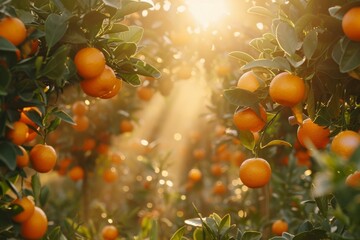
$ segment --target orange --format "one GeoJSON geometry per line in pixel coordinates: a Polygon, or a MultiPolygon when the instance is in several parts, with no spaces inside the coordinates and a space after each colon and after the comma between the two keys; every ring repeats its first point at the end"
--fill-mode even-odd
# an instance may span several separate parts
{"type": "Polygon", "coordinates": [[[117,80],[116,82],[115,80],[115,84],[112,90],[110,90],[107,94],[100,96],[100,98],[105,99],[109,99],[115,97],[120,91],[122,87],[122,80],[118,79],[117,80]]]}
{"type": "Polygon", "coordinates": [[[252,158],[245,160],[241,165],[239,171],[240,180],[244,183],[243,184],[250,188],[259,188],[264,186],[269,183],[271,176],[271,168],[269,164],[265,159],[261,158],[252,158]]]}
{"type": "Polygon", "coordinates": [[[304,150],[297,150],[295,156],[296,156],[297,164],[297,165],[301,166],[305,166],[309,168],[311,167],[312,163],[311,164],[311,159],[308,151],[304,150]]]}
{"type": "Polygon", "coordinates": [[[5,17],[0,20],[0,36],[6,39],[16,46],[20,44],[26,39],[27,33],[26,28],[24,24],[20,19],[13,17],[5,17]]]}
{"type": "Polygon", "coordinates": [[[73,117],[73,121],[77,124],[76,125],[72,125],[73,129],[78,132],[83,132],[87,130],[89,128],[90,122],[87,116],[86,115],[78,116],[80,115],[76,115],[73,117]]]}
{"type": "Polygon", "coordinates": [[[360,134],[356,132],[348,130],[346,130],[337,134],[333,139],[331,145],[331,149],[332,151],[345,159],[348,159],[352,155],[356,148],[360,147],[360,134]]]}
{"type": "Polygon", "coordinates": [[[24,147],[20,146],[18,146],[20,149],[22,153],[22,155],[17,155],[16,158],[16,163],[17,167],[21,168],[25,167],[29,165],[29,155],[27,151],[26,151],[24,147]]]}
{"type": "Polygon", "coordinates": [[[41,144],[37,144],[31,149],[30,154],[30,159],[32,166],[32,168],[38,172],[43,173],[44,173],[48,172],[52,170],[56,164],[57,159],[57,155],[56,152],[52,146],[48,145],[41,144]]]}
{"type": "Polygon", "coordinates": [[[72,159],[67,157],[63,159],[59,162],[58,169],[58,174],[61,175],[65,175],[67,170],[67,169],[72,162],[72,159]]]}
{"type": "Polygon", "coordinates": [[[112,167],[107,169],[103,172],[103,180],[108,183],[111,183],[117,180],[118,178],[118,173],[116,169],[117,168],[112,167]]]}
{"type": "Polygon", "coordinates": [[[14,122],[11,129],[8,129],[6,137],[12,142],[17,145],[21,145],[26,142],[29,135],[29,130],[28,126],[24,123],[20,121],[15,121],[17,122],[14,122]]]}
{"type": "Polygon", "coordinates": [[[149,87],[138,87],[137,90],[137,95],[139,98],[140,99],[144,101],[150,101],[153,96],[155,92],[153,88],[149,87]]]}
{"type": "Polygon", "coordinates": [[[259,80],[253,71],[249,71],[245,73],[239,78],[239,79],[237,83],[237,88],[243,89],[248,91],[253,92],[257,90],[260,86],[259,80]]]}
{"type": "Polygon", "coordinates": [[[47,217],[43,210],[36,206],[34,212],[29,219],[21,223],[21,229],[20,233],[23,238],[27,239],[32,239],[32,240],[36,239],[40,239],[46,234],[48,226],[48,222],[47,217]]]}
{"type": "Polygon", "coordinates": [[[109,145],[108,145],[104,143],[101,143],[97,146],[96,151],[100,154],[107,154],[109,150],[109,145]]]}
{"type": "Polygon", "coordinates": [[[299,103],[304,99],[305,95],[305,84],[302,78],[292,74],[284,72],[275,76],[271,82],[269,88],[269,93],[272,100],[284,106],[290,107],[294,106],[299,103]]]}
{"type": "Polygon", "coordinates": [[[34,203],[27,197],[20,198],[18,198],[12,202],[12,205],[17,204],[15,205],[19,205],[22,209],[22,211],[12,217],[12,220],[19,223],[28,220],[32,215],[34,213],[35,207],[34,203]]]}
{"type": "Polygon", "coordinates": [[[82,149],[85,151],[90,151],[94,149],[96,145],[96,141],[92,138],[86,138],[83,143],[82,149]]]}
{"type": "Polygon", "coordinates": [[[259,131],[265,126],[267,117],[266,112],[263,106],[260,105],[260,113],[261,117],[257,115],[255,111],[248,107],[243,108],[237,111],[233,116],[233,120],[236,127],[240,130],[248,130],[253,132],[257,132],[259,131]]]}
{"type": "Polygon", "coordinates": [[[355,172],[347,176],[345,183],[347,186],[355,188],[360,188],[360,171],[355,171],[355,172]]]}
{"type": "Polygon", "coordinates": [[[75,181],[82,180],[84,177],[85,173],[83,168],[79,166],[75,166],[69,170],[68,175],[71,180],[75,181]]]}
{"type": "Polygon", "coordinates": [[[103,240],[114,240],[118,237],[119,233],[116,227],[112,225],[107,225],[103,227],[101,232],[103,240]]]}
{"type": "Polygon", "coordinates": [[[222,166],[218,163],[214,163],[216,164],[212,164],[211,167],[211,172],[214,176],[218,176],[217,177],[222,175],[224,170],[223,170],[222,166]]]}
{"type": "Polygon", "coordinates": [[[82,49],[77,52],[75,56],[74,61],[78,74],[85,79],[92,78],[99,76],[103,71],[105,67],[106,62],[104,54],[101,51],[96,48],[91,47],[87,47],[82,49]]]}
{"type": "Polygon", "coordinates": [[[129,120],[125,119],[121,121],[119,126],[120,130],[121,133],[128,132],[132,132],[134,128],[134,126],[132,122],[129,120]]]}
{"type": "Polygon", "coordinates": [[[193,182],[197,182],[201,180],[202,176],[202,174],[200,170],[196,168],[194,168],[190,170],[188,174],[188,178],[193,182]]]}
{"type": "Polygon", "coordinates": [[[354,41],[360,41],[360,24],[359,20],[360,14],[360,7],[353,7],[344,14],[342,21],[342,27],[343,31],[348,38],[354,41]]]}
{"type": "Polygon", "coordinates": [[[227,188],[223,182],[219,181],[217,181],[214,185],[212,191],[214,194],[219,195],[223,195],[227,192],[227,188]]]}
{"type": "Polygon", "coordinates": [[[23,108],[21,112],[19,121],[23,122],[24,123],[35,128],[39,127],[38,126],[38,125],[29,118],[26,114],[27,112],[32,111],[36,111],[40,116],[42,115],[40,111],[37,107],[26,107],[24,108],[23,108]]]}
{"type": "Polygon", "coordinates": [[[193,152],[193,157],[197,160],[203,160],[201,159],[205,158],[206,154],[206,152],[204,148],[196,148],[198,149],[194,149],[193,152]]]}
{"type": "Polygon", "coordinates": [[[92,78],[88,78],[81,81],[80,85],[84,93],[90,96],[95,97],[100,97],[104,96],[112,91],[118,80],[112,68],[106,65],[103,71],[97,76],[92,78]]]}
{"type": "Polygon", "coordinates": [[[218,77],[225,77],[229,75],[231,71],[231,69],[229,65],[219,65],[221,66],[217,66],[216,69],[216,73],[218,77]]]}
{"type": "Polygon", "coordinates": [[[311,142],[317,149],[322,149],[326,147],[330,140],[329,136],[330,132],[329,128],[326,128],[315,123],[309,118],[303,121],[302,125],[299,125],[297,132],[297,137],[299,141],[302,146],[306,147],[307,141],[311,142]]]}
{"type": "Polygon", "coordinates": [[[284,231],[285,233],[288,229],[288,223],[283,220],[277,220],[273,222],[272,227],[272,233],[276,235],[281,236],[284,231]]]}
{"type": "Polygon", "coordinates": [[[88,106],[82,101],[77,101],[73,103],[72,108],[72,110],[71,108],[73,114],[75,115],[82,116],[86,114],[88,110],[88,106]]]}
{"type": "Polygon", "coordinates": [[[125,156],[121,154],[116,153],[112,153],[110,157],[111,159],[111,163],[116,164],[120,164],[125,160],[125,156]]]}

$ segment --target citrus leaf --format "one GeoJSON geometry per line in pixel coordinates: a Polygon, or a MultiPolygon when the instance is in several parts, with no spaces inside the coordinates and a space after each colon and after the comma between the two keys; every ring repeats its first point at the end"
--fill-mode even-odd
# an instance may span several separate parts
{"type": "Polygon", "coordinates": [[[296,51],[300,49],[301,45],[301,43],[298,39],[294,28],[288,24],[284,22],[279,22],[279,23],[276,29],[276,38],[279,45],[281,49],[289,55],[293,55],[296,51]]]}
{"type": "Polygon", "coordinates": [[[126,58],[129,58],[135,54],[137,50],[137,46],[136,44],[131,42],[129,43],[125,42],[127,43],[121,43],[115,48],[114,53],[115,57],[119,60],[126,58]]]}
{"type": "Polygon", "coordinates": [[[129,42],[138,43],[141,39],[143,35],[144,30],[142,27],[134,26],[130,26],[128,31],[118,33],[117,35],[116,33],[116,38],[124,42],[129,42]]]}
{"type": "Polygon", "coordinates": [[[360,44],[359,42],[349,41],[345,46],[344,51],[343,49],[343,54],[340,61],[340,72],[345,73],[353,70],[360,66],[360,44]]]}
{"type": "Polygon", "coordinates": [[[139,76],[137,74],[129,73],[118,73],[118,74],[121,78],[122,79],[126,82],[134,86],[139,86],[141,83],[139,76]]]}
{"type": "Polygon", "coordinates": [[[0,51],[10,51],[15,52],[17,50],[16,46],[15,46],[10,42],[4,38],[2,37],[0,37],[0,51]]]}
{"type": "Polygon", "coordinates": [[[0,142],[0,161],[1,161],[11,170],[15,170],[16,166],[16,150],[13,144],[9,142],[5,141],[4,142],[0,142]]]}
{"type": "Polygon", "coordinates": [[[243,234],[242,238],[240,239],[243,240],[261,240],[262,236],[263,235],[259,232],[255,231],[245,231],[243,234]]]}
{"type": "MultiPolygon", "coordinates": [[[[115,15],[116,18],[121,18],[132,13],[134,13],[140,11],[145,10],[152,7],[153,5],[147,2],[139,2],[131,1],[121,6],[121,10],[120,8],[115,15]]],[[[109,1],[107,0],[106,0],[105,3],[109,1]]]]}
{"type": "Polygon", "coordinates": [[[279,57],[278,57],[271,60],[269,59],[261,59],[255,60],[246,64],[240,69],[245,70],[246,70],[258,67],[259,68],[280,69],[279,70],[291,71],[291,68],[288,62],[285,58],[279,57]]]}
{"type": "Polygon", "coordinates": [[[41,184],[39,174],[37,173],[35,174],[31,177],[31,184],[34,196],[35,204],[38,205],[39,205],[40,201],[39,197],[40,197],[41,188],[41,184]]]}
{"type": "Polygon", "coordinates": [[[274,18],[275,16],[270,10],[264,7],[258,6],[252,6],[254,7],[250,7],[247,11],[249,12],[248,13],[256,14],[262,16],[274,18]]]}
{"type": "Polygon", "coordinates": [[[105,32],[107,34],[115,33],[124,32],[129,30],[129,27],[123,24],[120,24],[116,23],[112,25],[110,29],[105,32]]]}
{"type": "Polygon", "coordinates": [[[250,63],[248,62],[254,61],[254,58],[248,54],[244,52],[238,51],[233,51],[235,52],[230,52],[229,55],[230,56],[245,63],[250,63]]]}
{"type": "Polygon", "coordinates": [[[11,75],[10,70],[1,65],[0,68],[0,77],[1,75],[0,82],[0,96],[6,96],[8,94],[7,89],[11,81],[11,75]]]}
{"type": "Polygon", "coordinates": [[[172,236],[170,239],[171,240],[182,240],[183,235],[185,234],[186,226],[183,226],[177,230],[172,236]]]}
{"type": "Polygon", "coordinates": [[[253,93],[243,89],[236,88],[232,89],[229,89],[224,91],[224,95],[225,97],[229,102],[230,103],[237,106],[253,106],[260,102],[259,101],[258,97],[253,93]]]}
{"type": "Polygon", "coordinates": [[[191,219],[187,219],[185,220],[185,224],[196,227],[200,227],[202,226],[202,222],[200,218],[193,218],[191,219]]]}
{"type": "Polygon", "coordinates": [[[239,134],[239,139],[242,145],[246,148],[252,151],[254,150],[255,145],[255,141],[253,133],[249,131],[241,131],[240,129],[239,134]]]}
{"type": "Polygon", "coordinates": [[[270,146],[277,146],[281,145],[283,146],[292,147],[292,146],[289,142],[282,140],[273,140],[263,146],[260,147],[263,149],[270,146]]]}
{"type": "Polygon", "coordinates": [[[159,78],[161,75],[160,71],[151,65],[147,63],[144,61],[137,59],[132,59],[132,61],[135,61],[135,68],[134,73],[141,75],[146,76],[157,78],[159,78]]]}
{"type": "Polygon", "coordinates": [[[47,18],[45,22],[45,37],[47,45],[49,49],[53,47],[64,35],[65,34],[68,27],[68,22],[67,17],[51,13],[47,18]]]}
{"type": "Polygon", "coordinates": [[[311,59],[317,47],[318,41],[317,32],[314,30],[312,30],[305,36],[303,44],[304,55],[305,55],[307,59],[311,59]]]}
{"type": "Polygon", "coordinates": [[[60,110],[58,111],[53,112],[54,115],[64,121],[73,125],[77,125],[76,124],[71,117],[71,116],[66,113],[66,112],[60,110]]]}

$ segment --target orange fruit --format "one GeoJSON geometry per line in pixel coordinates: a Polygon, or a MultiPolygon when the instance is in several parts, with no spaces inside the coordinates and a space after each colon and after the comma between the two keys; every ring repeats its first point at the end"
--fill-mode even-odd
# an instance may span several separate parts
{"type": "Polygon", "coordinates": [[[265,159],[261,158],[252,158],[245,160],[241,165],[239,171],[239,176],[244,185],[245,185],[250,188],[259,188],[264,186],[269,183],[271,176],[271,169],[270,165],[265,159]]]}
{"type": "Polygon", "coordinates": [[[27,35],[27,31],[25,26],[23,22],[19,19],[15,17],[5,17],[0,20],[0,36],[6,39],[10,42],[16,46],[20,44],[25,40],[27,35]]]}
{"type": "Polygon", "coordinates": [[[12,203],[13,206],[15,204],[21,206],[22,210],[21,212],[17,214],[12,217],[12,220],[19,223],[23,222],[29,219],[32,215],[34,213],[35,207],[34,203],[27,197],[22,197],[21,199],[19,198],[15,199],[12,203]]]}
{"type": "Polygon", "coordinates": [[[101,143],[97,146],[96,151],[100,154],[107,154],[109,150],[109,145],[108,145],[104,143],[101,143]]]}
{"type": "Polygon", "coordinates": [[[105,170],[104,169],[103,176],[103,180],[108,183],[111,183],[117,180],[118,178],[118,173],[116,169],[117,168],[112,167],[110,168],[109,168],[105,170]]]}
{"type": "Polygon", "coordinates": [[[37,107],[26,107],[24,108],[23,108],[21,112],[19,121],[23,122],[24,123],[35,128],[39,127],[38,126],[38,125],[29,118],[26,114],[27,112],[32,111],[36,111],[40,116],[42,115],[40,111],[37,107]]]}
{"type": "Polygon", "coordinates": [[[86,102],[81,101],[78,101],[74,102],[71,109],[73,114],[75,115],[82,116],[86,114],[88,110],[88,106],[84,103],[86,102]]]}
{"type": "Polygon", "coordinates": [[[222,175],[224,170],[222,166],[218,163],[215,163],[211,165],[211,171],[212,175],[217,176],[217,177],[222,175]]]}
{"type": "Polygon", "coordinates": [[[281,236],[284,231],[285,233],[288,229],[288,223],[283,220],[277,220],[273,222],[272,227],[272,233],[276,235],[281,236]]]}
{"type": "Polygon", "coordinates": [[[71,168],[68,173],[69,178],[74,181],[82,180],[84,177],[85,173],[83,168],[79,166],[75,166],[71,168]]]}
{"type": "Polygon", "coordinates": [[[309,168],[310,168],[312,164],[311,161],[310,156],[308,151],[304,150],[300,150],[295,152],[297,153],[295,154],[297,162],[297,165],[301,166],[305,166],[309,168]]]}
{"type": "Polygon", "coordinates": [[[332,151],[345,159],[347,159],[352,155],[356,148],[360,147],[360,134],[356,132],[350,130],[346,130],[337,134],[333,139],[331,145],[331,149],[332,151]]]}
{"type": "Polygon", "coordinates": [[[90,122],[87,116],[85,115],[76,115],[73,117],[73,121],[77,124],[76,125],[72,125],[73,129],[78,132],[83,132],[87,130],[89,128],[90,122]]]}
{"type": "Polygon", "coordinates": [[[360,13],[360,7],[353,7],[344,14],[342,21],[342,28],[345,35],[350,39],[354,41],[360,41],[360,25],[359,21],[360,13]]]}
{"type": "Polygon", "coordinates": [[[305,84],[303,80],[299,77],[295,75],[285,72],[284,72],[275,76],[271,82],[269,86],[269,93],[272,100],[284,106],[290,107],[294,106],[299,103],[304,99],[305,95],[305,84]]]}
{"type": "Polygon", "coordinates": [[[360,171],[355,171],[355,172],[347,176],[345,183],[347,186],[355,188],[359,188],[360,186],[360,171]]]}
{"type": "Polygon", "coordinates": [[[216,69],[216,73],[218,77],[225,77],[229,75],[231,71],[231,69],[229,65],[219,65],[221,66],[217,66],[216,69]]]}
{"type": "Polygon", "coordinates": [[[196,182],[200,181],[202,177],[202,174],[200,170],[196,168],[194,168],[190,170],[188,174],[188,177],[191,181],[196,182]]]}
{"type": "Polygon", "coordinates": [[[227,192],[227,188],[223,182],[219,181],[217,181],[214,185],[212,191],[214,194],[219,195],[223,195],[227,192]]]}
{"type": "Polygon", "coordinates": [[[243,89],[248,91],[253,92],[257,90],[260,86],[259,80],[253,71],[249,71],[245,73],[239,78],[239,79],[237,83],[237,88],[243,89]]]}
{"type": "Polygon", "coordinates": [[[6,136],[12,142],[17,145],[21,145],[26,142],[29,135],[29,130],[28,126],[24,123],[20,121],[17,121],[13,123],[12,128],[8,129],[6,136]]]}
{"type": "Polygon", "coordinates": [[[85,79],[94,78],[100,75],[103,71],[105,67],[106,63],[105,57],[104,55],[99,49],[91,47],[87,47],[82,49],[77,52],[74,58],[74,61],[78,74],[85,79]]]}
{"type": "Polygon", "coordinates": [[[311,142],[317,149],[322,149],[326,147],[330,140],[329,136],[330,132],[329,128],[326,128],[315,123],[309,118],[303,121],[302,125],[299,125],[298,129],[297,130],[297,137],[299,141],[302,146],[306,147],[306,145],[307,141],[311,142]]]}
{"type": "Polygon", "coordinates": [[[134,126],[132,122],[132,121],[125,119],[121,121],[119,126],[120,130],[121,133],[128,132],[132,132],[134,128],[134,126]]]}
{"type": "Polygon", "coordinates": [[[35,207],[34,211],[30,218],[25,221],[21,223],[21,228],[20,233],[23,238],[28,239],[40,239],[46,234],[48,227],[48,222],[47,217],[43,210],[39,207],[35,207]]]}
{"type": "Polygon", "coordinates": [[[193,152],[193,157],[197,160],[203,160],[201,159],[205,158],[206,154],[206,152],[204,148],[196,148],[198,149],[194,149],[193,152]]]}
{"type": "Polygon", "coordinates": [[[57,159],[57,155],[56,152],[52,146],[48,145],[41,144],[37,144],[31,149],[30,154],[30,159],[32,167],[36,171],[41,173],[45,173],[50,171],[55,167],[57,159]]]}
{"type": "Polygon", "coordinates": [[[70,165],[72,163],[72,159],[67,157],[63,159],[59,162],[58,169],[58,174],[61,175],[65,175],[67,171],[67,169],[70,165]]]}
{"type": "Polygon", "coordinates": [[[116,82],[115,80],[115,84],[112,90],[106,94],[102,96],[100,96],[100,98],[105,99],[109,99],[114,97],[118,94],[121,89],[122,85],[122,80],[118,79],[117,80],[116,82]]]}
{"type": "Polygon", "coordinates": [[[125,160],[125,156],[121,154],[116,153],[112,153],[110,157],[111,161],[111,163],[116,164],[120,164],[125,160]]]}
{"type": "Polygon", "coordinates": [[[107,225],[103,227],[101,232],[103,240],[114,240],[118,237],[119,233],[116,227],[112,225],[107,225]]]}
{"type": "Polygon", "coordinates": [[[147,87],[141,86],[143,87],[138,87],[137,90],[137,95],[139,98],[140,99],[144,101],[150,101],[153,96],[155,92],[153,88],[149,87],[147,87]]]}
{"type": "Polygon", "coordinates": [[[80,82],[80,85],[84,93],[90,96],[95,97],[100,97],[105,96],[111,92],[112,91],[119,80],[117,79],[115,74],[112,68],[106,65],[104,69],[101,73],[101,74],[95,77],[85,79],[80,82]]]}
{"type": "Polygon", "coordinates": [[[266,112],[263,106],[260,105],[260,115],[262,116],[258,116],[255,111],[248,107],[243,108],[237,111],[233,116],[233,120],[236,127],[240,130],[248,130],[253,132],[257,132],[259,131],[265,126],[267,117],[266,112]]]}
{"type": "Polygon", "coordinates": [[[17,155],[16,158],[16,163],[17,167],[21,168],[25,167],[29,165],[29,155],[27,151],[26,151],[24,147],[20,146],[18,146],[20,149],[22,153],[22,155],[17,155]]]}
{"type": "Polygon", "coordinates": [[[94,149],[96,145],[96,141],[92,138],[86,138],[83,143],[82,149],[85,151],[90,151],[94,149]]]}

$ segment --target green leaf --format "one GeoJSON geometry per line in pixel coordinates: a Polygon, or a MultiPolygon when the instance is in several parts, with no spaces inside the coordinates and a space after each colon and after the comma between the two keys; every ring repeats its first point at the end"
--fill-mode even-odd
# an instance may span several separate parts
{"type": "Polygon", "coordinates": [[[38,172],[31,177],[31,184],[34,196],[35,204],[38,205],[40,204],[40,200],[41,186],[40,178],[38,172]]]}
{"type": "Polygon", "coordinates": [[[116,23],[112,25],[110,29],[109,29],[104,33],[109,34],[122,32],[129,31],[129,27],[123,24],[116,23]]]}
{"type": "Polygon", "coordinates": [[[88,30],[89,31],[90,39],[93,39],[99,32],[103,24],[104,19],[108,18],[107,16],[103,14],[98,11],[92,11],[90,12],[89,12],[84,16],[82,26],[88,30]]]}
{"type": "Polygon", "coordinates": [[[49,192],[49,187],[47,186],[45,186],[41,188],[41,190],[39,198],[40,206],[44,206],[46,203],[49,197],[50,191],[49,192]]]}
{"type": "Polygon", "coordinates": [[[244,52],[238,51],[233,51],[235,52],[230,52],[229,55],[230,56],[237,59],[246,64],[247,63],[254,61],[254,58],[250,55],[244,52]]]}
{"type": "Polygon", "coordinates": [[[230,89],[224,90],[224,96],[229,102],[230,103],[237,106],[253,106],[259,103],[259,100],[257,96],[253,93],[244,89],[234,88],[235,89],[230,89]]]}
{"type": "Polygon", "coordinates": [[[158,222],[156,220],[152,220],[150,235],[150,239],[148,240],[157,240],[158,238],[158,222]]]}
{"type": "Polygon", "coordinates": [[[282,145],[283,146],[292,147],[291,143],[288,142],[283,140],[273,140],[263,146],[261,146],[261,149],[263,149],[270,146],[278,146],[282,145]]]}
{"type": "Polygon", "coordinates": [[[297,54],[294,54],[290,56],[286,56],[286,58],[294,68],[297,68],[301,66],[306,60],[306,58],[305,57],[301,57],[301,56],[297,54]]]}
{"type": "Polygon", "coordinates": [[[303,232],[298,234],[295,236],[294,236],[293,240],[301,240],[318,239],[329,239],[327,234],[325,230],[319,229],[314,229],[312,230],[307,232],[303,232]]]}
{"type": "Polygon", "coordinates": [[[118,74],[122,79],[123,80],[133,86],[139,86],[141,83],[139,76],[137,74],[129,73],[118,73],[118,74]]]}
{"type": "Polygon", "coordinates": [[[124,59],[125,58],[129,58],[135,54],[137,50],[137,45],[134,43],[121,43],[115,48],[113,53],[118,60],[124,59]]]}
{"type": "Polygon", "coordinates": [[[64,35],[68,27],[68,21],[66,17],[51,13],[47,18],[45,22],[45,37],[47,45],[49,49],[53,47],[64,35]]]}
{"type": "Polygon", "coordinates": [[[315,201],[323,217],[327,217],[328,213],[329,206],[328,201],[328,196],[324,196],[320,197],[316,197],[315,200],[315,201]]]}
{"type": "Polygon", "coordinates": [[[248,13],[256,14],[262,16],[273,18],[276,16],[267,8],[260,6],[252,6],[254,7],[250,7],[247,11],[248,11],[248,13]]]}
{"type": "Polygon", "coordinates": [[[262,236],[263,235],[259,232],[255,231],[245,231],[243,234],[242,238],[240,239],[243,240],[261,240],[262,236]]]}
{"type": "Polygon", "coordinates": [[[53,112],[53,116],[54,115],[64,121],[73,125],[77,124],[73,121],[73,120],[71,116],[66,113],[66,112],[60,110],[58,111],[53,112]]]}
{"type": "Polygon", "coordinates": [[[57,118],[53,120],[52,120],[47,128],[47,133],[49,133],[53,131],[59,126],[61,122],[61,118],[57,118]]]}
{"type": "Polygon", "coordinates": [[[205,237],[204,236],[206,237],[204,232],[203,229],[199,228],[197,228],[193,233],[193,239],[196,240],[207,240],[203,238],[205,237]]]}
{"type": "Polygon", "coordinates": [[[9,70],[2,65],[0,65],[0,77],[1,75],[0,82],[0,96],[6,96],[8,93],[7,89],[11,81],[11,74],[9,70]]]}
{"type": "Polygon", "coordinates": [[[36,110],[32,109],[28,111],[25,111],[25,115],[37,125],[41,127],[45,126],[43,124],[41,115],[36,110]]]}
{"type": "Polygon", "coordinates": [[[186,226],[183,226],[177,230],[172,236],[170,239],[171,240],[182,240],[182,238],[184,235],[186,230],[186,226]]]}
{"type": "Polygon", "coordinates": [[[254,68],[262,68],[277,69],[287,71],[291,71],[291,68],[289,64],[286,60],[285,58],[279,57],[277,58],[272,59],[274,60],[266,59],[261,59],[255,60],[246,64],[240,69],[245,70],[246,70],[254,68]]]}
{"type": "Polygon", "coordinates": [[[303,44],[304,55],[305,55],[307,59],[311,59],[317,48],[318,42],[317,32],[314,30],[312,30],[305,36],[303,44]]]}
{"type": "Polygon", "coordinates": [[[345,73],[353,70],[360,66],[360,44],[359,42],[349,41],[344,47],[343,54],[340,61],[340,72],[345,73]]]}
{"type": "MultiPolygon", "coordinates": [[[[149,3],[145,2],[141,2],[129,1],[129,2],[125,4],[119,9],[115,15],[116,18],[121,18],[127,15],[140,11],[145,10],[152,7],[153,5],[149,3]]],[[[109,1],[107,0],[103,2],[105,2],[105,4],[109,1]]]]}
{"type": "Polygon", "coordinates": [[[137,62],[134,64],[135,68],[134,73],[141,75],[146,76],[157,78],[159,78],[161,75],[160,71],[151,65],[147,63],[144,61],[137,59],[133,59],[131,60],[137,62]]]}
{"type": "Polygon", "coordinates": [[[141,39],[143,35],[144,30],[142,27],[134,26],[130,26],[128,31],[124,32],[123,32],[116,34],[116,38],[124,42],[129,42],[138,43],[141,39]]]}
{"type": "Polygon", "coordinates": [[[301,45],[301,43],[298,39],[294,28],[288,24],[284,22],[279,22],[279,23],[276,29],[276,38],[281,49],[289,55],[293,55],[296,51],[300,49],[301,45]]]}
{"type": "Polygon", "coordinates": [[[253,133],[250,131],[239,131],[239,140],[240,140],[242,145],[246,148],[252,151],[254,149],[255,145],[255,141],[253,133]]]}
{"type": "Polygon", "coordinates": [[[185,220],[185,224],[196,227],[200,227],[202,226],[202,222],[200,218],[193,218],[191,219],[187,219],[185,220]]]}
{"type": "Polygon", "coordinates": [[[66,63],[70,49],[67,45],[62,45],[61,48],[60,46],[47,63],[41,73],[42,76],[45,76],[53,80],[57,80],[62,78],[64,73],[65,73],[66,67],[66,63]]]}
{"type": "Polygon", "coordinates": [[[0,37],[0,51],[10,51],[15,52],[17,50],[16,46],[15,46],[10,42],[4,38],[2,37],[0,37]]]}
{"type": "Polygon", "coordinates": [[[11,170],[15,170],[16,166],[16,152],[15,145],[9,142],[5,141],[1,142],[0,143],[0,161],[1,161],[11,170]]]}

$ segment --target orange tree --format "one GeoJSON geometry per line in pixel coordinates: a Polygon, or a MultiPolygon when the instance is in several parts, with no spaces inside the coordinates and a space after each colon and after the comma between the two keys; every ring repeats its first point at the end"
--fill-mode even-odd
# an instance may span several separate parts
{"type": "MultiPolygon", "coordinates": [[[[360,63],[358,56],[359,44],[356,35],[357,23],[353,20],[360,5],[360,1],[329,1],[325,3],[317,1],[256,1],[256,5],[250,8],[248,12],[260,15],[270,20],[265,32],[261,37],[255,38],[249,42],[251,49],[233,52],[229,55],[240,63],[242,76],[251,71],[255,74],[258,84],[253,84],[253,79],[235,81],[231,79],[223,80],[224,96],[229,105],[220,97],[214,94],[213,112],[219,116],[228,127],[227,136],[236,136],[249,155],[263,158],[270,163],[272,171],[270,183],[259,189],[253,189],[248,179],[242,183],[249,188],[235,207],[245,210],[234,215],[230,208],[223,218],[214,213],[205,218],[200,212],[198,218],[185,221],[189,225],[194,227],[193,239],[270,239],[359,239],[359,206],[356,202],[359,195],[359,188],[348,179],[355,180],[359,166],[359,102],[360,84],[358,74],[360,63]],[[239,112],[250,109],[260,118],[262,105],[266,110],[267,114],[266,124],[255,130],[238,124],[241,119],[232,120],[239,112]],[[338,149],[339,139],[345,137],[349,139],[346,144],[343,140],[338,149]],[[229,220],[235,216],[238,227],[229,220]],[[342,154],[350,149],[351,155],[342,154]],[[221,101],[223,105],[215,106],[221,101]]],[[[179,239],[187,234],[186,228],[180,228],[171,239],[179,239]]],[[[252,174],[251,184],[259,181],[258,174],[252,174]]],[[[240,179],[242,174],[240,166],[240,179]]]]}
{"type": "MultiPolygon", "coordinates": [[[[0,40],[0,67],[1,75],[0,98],[0,170],[1,226],[0,235],[5,239],[21,235],[26,238],[40,238],[46,235],[48,221],[45,214],[39,207],[46,209],[46,201],[49,191],[48,187],[41,187],[39,173],[51,172],[58,155],[48,143],[47,136],[63,121],[73,124],[77,123],[58,105],[57,98],[68,87],[80,85],[83,92],[103,98],[111,98],[116,96],[123,82],[135,86],[141,83],[139,76],[159,77],[159,71],[135,56],[139,50],[138,46],[144,29],[136,26],[129,26],[121,22],[128,14],[152,7],[148,2],[123,1],[116,3],[109,1],[20,1],[1,1],[0,40]],[[20,200],[31,197],[36,210],[29,218],[19,223],[10,219],[27,209],[20,204],[9,204],[16,198],[20,200]],[[96,49],[98,55],[87,54],[81,58],[75,56],[84,48],[96,49]],[[98,67],[99,71],[89,75],[85,74],[96,69],[91,63],[101,61],[106,64],[98,67]],[[41,225],[37,232],[31,230],[37,224],[41,225]],[[81,65],[88,60],[88,66],[81,65]],[[33,140],[38,136],[38,140],[33,140]]],[[[47,236],[51,239],[61,235],[59,226],[52,226],[47,236]]],[[[84,126],[83,120],[77,126],[84,126]]]]}

